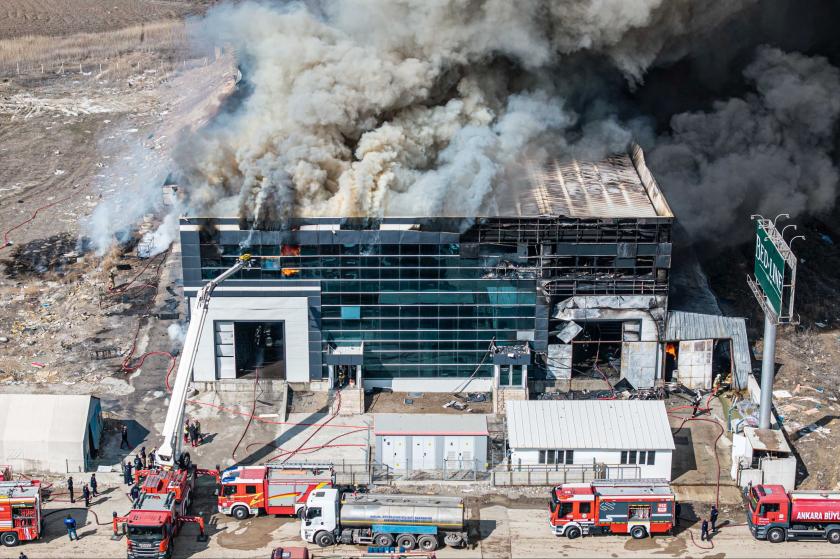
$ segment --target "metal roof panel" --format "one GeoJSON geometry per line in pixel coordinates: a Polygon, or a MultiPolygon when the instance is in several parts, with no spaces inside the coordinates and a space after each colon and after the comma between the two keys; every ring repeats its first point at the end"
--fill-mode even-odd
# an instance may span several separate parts
{"type": "Polygon", "coordinates": [[[671,450],[675,448],[664,402],[660,401],[616,400],[549,400],[545,401],[506,401],[508,433],[508,441],[511,448],[589,449],[606,450],[628,449],[651,450],[671,450]]]}

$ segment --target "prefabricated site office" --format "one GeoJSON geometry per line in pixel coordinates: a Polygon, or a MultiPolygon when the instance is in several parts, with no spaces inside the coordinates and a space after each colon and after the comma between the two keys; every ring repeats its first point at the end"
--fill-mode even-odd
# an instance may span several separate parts
{"type": "Polygon", "coordinates": [[[488,427],[485,415],[421,414],[395,414],[375,414],[373,427],[376,461],[397,471],[432,470],[487,470],[488,427]]]}
{"type": "Polygon", "coordinates": [[[509,462],[512,469],[533,467],[555,469],[567,466],[602,466],[608,477],[634,479],[671,479],[672,454],[675,447],[664,401],[622,400],[532,400],[506,402],[507,444],[510,452],[509,462]]]}
{"type": "Polygon", "coordinates": [[[369,218],[349,217],[299,217],[275,223],[256,223],[235,218],[181,218],[180,235],[185,296],[191,301],[204,283],[232,266],[244,251],[255,255],[254,265],[221,284],[214,293],[194,370],[194,380],[245,379],[259,369],[260,376],[304,383],[358,379],[366,387],[387,387],[397,391],[454,391],[470,376],[470,391],[490,391],[493,380],[511,386],[569,378],[581,356],[610,348],[621,361],[621,375],[637,387],[652,387],[661,358],[656,333],[664,328],[671,261],[672,214],[636,145],[627,152],[596,161],[550,160],[537,165],[523,160],[521,178],[498,187],[479,216],[443,215],[369,218]],[[504,347],[517,346],[516,359],[506,360],[504,347]],[[503,349],[488,357],[491,346],[503,349]]]}

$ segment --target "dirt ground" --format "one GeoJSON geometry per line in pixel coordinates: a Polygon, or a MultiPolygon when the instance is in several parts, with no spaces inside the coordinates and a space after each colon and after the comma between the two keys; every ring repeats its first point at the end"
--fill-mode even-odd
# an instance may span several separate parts
{"type": "Polygon", "coordinates": [[[29,35],[64,35],[72,33],[94,33],[146,22],[178,18],[203,11],[207,6],[217,2],[210,0],[4,0],[0,6],[0,38],[11,38],[29,35]]]}
{"type": "MultiPolygon", "coordinates": [[[[475,548],[456,550],[445,548],[437,552],[438,558],[516,558],[631,557],[769,557],[836,557],[835,548],[826,542],[774,544],[753,540],[739,510],[721,513],[721,528],[711,543],[701,542],[694,512],[690,507],[683,509],[683,521],[673,535],[637,540],[621,536],[591,537],[571,541],[554,537],[549,531],[545,498],[516,496],[506,497],[501,496],[482,504],[468,502],[468,519],[471,530],[477,537],[475,548]]],[[[0,548],[0,558],[16,558],[22,550],[30,557],[67,558],[108,558],[124,556],[125,538],[111,539],[112,532],[109,520],[113,511],[125,512],[129,505],[127,490],[116,474],[100,475],[101,497],[94,499],[90,509],[66,502],[68,497],[62,494],[61,480],[56,480],[55,500],[48,503],[44,538],[17,548],[0,548]],[[60,520],[68,512],[77,520],[80,541],[69,542],[60,520]]],[[[196,526],[186,526],[177,539],[175,557],[197,557],[266,558],[274,546],[301,546],[298,521],[265,516],[239,521],[214,514],[207,526],[209,542],[196,542],[196,526]]],[[[325,550],[309,545],[316,557],[358,557],[365,549],[351,546],[339,546],[325,550]]],[[[208,480],[203,478],[194,508],[197,513],[208,517],[212,512],[208,480]]]]}

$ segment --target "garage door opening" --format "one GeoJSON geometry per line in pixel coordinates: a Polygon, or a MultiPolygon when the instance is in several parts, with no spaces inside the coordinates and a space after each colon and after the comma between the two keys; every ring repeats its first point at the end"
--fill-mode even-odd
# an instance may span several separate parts
{"type": "Polygon", "coordinates": [[[266,379],[285,379],[285,341],[284,322],[280,321],[273,322],[234,322],[233,326],[234,334],[234,359],[236,370],[236,377],[240,378],[255,374],[259,369],[259,377],[266,379]]]}

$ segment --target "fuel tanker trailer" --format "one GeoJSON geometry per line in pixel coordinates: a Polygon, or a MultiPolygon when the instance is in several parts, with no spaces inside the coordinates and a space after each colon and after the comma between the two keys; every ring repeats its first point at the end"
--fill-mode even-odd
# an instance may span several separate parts
{"type": "Polygon", "coordinates": [[[468,544],[468,535],[465,527],[463,498],[417,495],[392,495],[341,493],[336,489],[328,488],[310,493],[301,525],[301,536],[303,540],[327,547],[337,543],[371,545],[382,547],[400,546],[405,552],[416,548],[425,551],[433,551],[439,547],[441,541],[452,547],[461,547],[468,544]]]}

